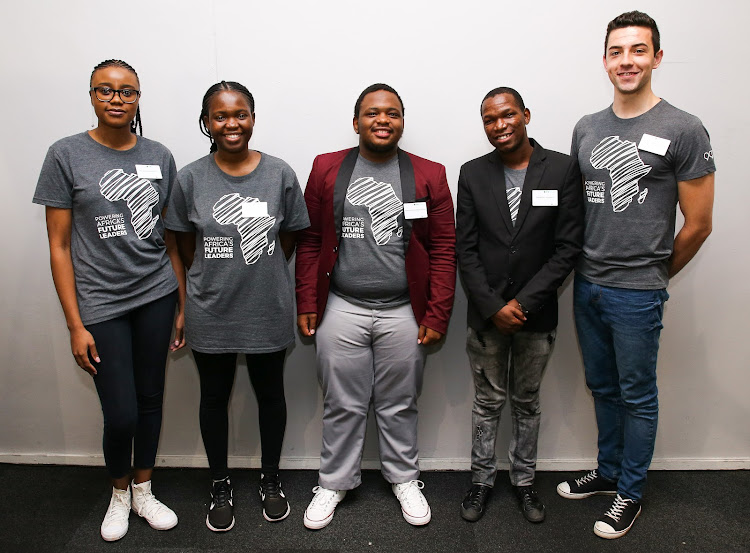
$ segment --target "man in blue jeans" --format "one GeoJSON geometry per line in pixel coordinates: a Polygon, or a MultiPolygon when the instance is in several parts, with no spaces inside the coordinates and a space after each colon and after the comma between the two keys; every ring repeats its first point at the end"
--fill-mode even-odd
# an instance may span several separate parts
{"type": "Polygon", "coordinates": [[[594,533],[609,540],[626,534],[641,511],[641,496],[654,448],[658,415],[658,395],[656,383],[657,354],[668,281],[691,260],[711,231],[715,165],[708,134],[699,119],[676,108],[651,92],[651,73],[662,61],[658,29],[654,20],[642,12],[623,13],[608,24],[603,64],[614,87],[614,103],[603,111],[581,118],[574,131],[571,154],[578,158],[584,182],[585,225],[583,253],[577,265],[574,292],[575,321],[584,363],[587,385],[593,394],[598,428],[598,468],[582,476],[559,484],[556,491],[565,498],[579,499],[599,494],[616,495],[612,505],[594,525],[594,533]],[[675,237],[676,205],[684,215],[684,223],[675,237]]]}

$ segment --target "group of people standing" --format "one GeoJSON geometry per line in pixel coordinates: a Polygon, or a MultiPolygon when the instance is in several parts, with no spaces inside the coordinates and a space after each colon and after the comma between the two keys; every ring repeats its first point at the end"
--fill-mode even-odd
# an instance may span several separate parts
{"type": "Polygon", "coordinates": [[[265,520],[281,521],[291,513],[278,472],[286,421],[283,374],[286,350],[294,341],[294,283],[287,263],[296,250],[296,308],[299,333],[314,339],[318,376],[324,399],[322,448],[318,484],[303,517],[306,528],[321,529],[331,522],[337,504],[361,482],[361,458],[370,404],[377,422],[381,469],[410,525],[427,525],[432,516],[419,476],[416,426],[427,346],[439,343],[447,331],[453,303],[457,265],[469,299],[467,349],[475,385],[472,415],[471,487],[459,507],[464,520],[476,521],[483,516],[497,474],[496,439],[500,413],[508,397],[511,405],[510,479],[523,515],[531,522],[543,522],[546,510],[534,486],[540,418],[539,388],[556,339],[558,289],[573,269],[576,326],[599,429],[598,468],[556,487],[561,496],[573,499],[612,493],[614,503],[594,525],[595,534],[608,539],[625,535],[641,511],[642,491],[654,446],[658,408],[655,368],[667,282],[693,257],[711,230],[714,162],[707,132],[697,118],[673,107],[651,91],[651,73],[662,59],[657,24],[642,12],[628,12],[609,22],[603,64],[615,89],[613,105],[582,119],[574,130],[571,156],[547,150],[526,133],[532,116],[518,91],[505,86],[490,91],[481,102],[481,118],[493,151],[461,166],[455,215],[444,166],[400,150],[405,111],[401,96],[387,84],[367,87],[355,102],[353,124],[359,146],[316,157],[303,195],[294,171],[283,160],[248,148],[255,119],[254,97],[241,83],[221,81],[205,92],[199,119],[200,131],[210,139],[210,153],[178,171],[167,148],[142,136],[139,107],[140,85],[135,69],[120,60],[103,61],[92,72],[89,93],[98,122],[96,128],[55,142],[45,158],[33,202],[45,205],[53,280],[65,315],[77,364],[93,376],[104,417],[104,456],[114,489],[100,533],[109,542],[125,536],[131,509],[159,531],[175,527],[178,516],[152,494],[151,480],[161,425],[167,351],[190,345],[200,378],[200,426],[211,474],[207,528],[224,532],[234,527],[233,489],[227,463],[229,402],[239,353],[244,354],[257,401],[263,464],[258,488],[265,520]],[[677,204],[684,215],[684,225],[674,237],[677,204]]]}

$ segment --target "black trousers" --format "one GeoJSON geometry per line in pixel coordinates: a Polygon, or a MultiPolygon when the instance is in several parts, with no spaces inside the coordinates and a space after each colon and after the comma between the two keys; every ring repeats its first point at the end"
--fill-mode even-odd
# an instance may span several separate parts
{"type": "MultiPolygon", "coordinates": [[[[228,477],[227,455],[228,445],[228,405],[234,381],[237,353],[209,354],[192,350],[200,376],[201,395],[200,408],[200,425],[202,437],[208,460],[212,479],[219,480],[228,477]]],[[[284,390],[283,373],[286,349],[275,352],[260,354],[246,354],[246,358],[250,380],[256,396],[258,405],[262,458],[262,470],[265,474],[278,472],[280,455],[285,431],[287,414],[284,390]]]]}

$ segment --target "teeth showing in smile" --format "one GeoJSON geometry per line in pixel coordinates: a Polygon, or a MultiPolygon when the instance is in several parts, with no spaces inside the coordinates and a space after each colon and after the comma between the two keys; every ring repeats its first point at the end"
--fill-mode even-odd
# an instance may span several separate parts
{"type": "Polygon", "coordinates": [[[242,135],[234,133],[236,134],[227,134],[224,136],[228,139],[236,139],[240,137],[242,135]]]}

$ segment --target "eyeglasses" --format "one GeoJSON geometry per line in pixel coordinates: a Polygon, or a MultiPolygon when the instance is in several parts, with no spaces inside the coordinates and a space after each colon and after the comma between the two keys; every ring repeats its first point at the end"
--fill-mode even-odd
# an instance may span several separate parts
{"type": "Polygon", "coordinates": [[[109,87],[91,87],[89,91],[94,92],[97,99],[102,102],[108,102],[112,100],[115,94],[118,94],[120,99],[123,103],[130,104],[135,103],[138,99],[140,95],[140,91],[131,88],[123,89],[113,89],[109,87]]]}

